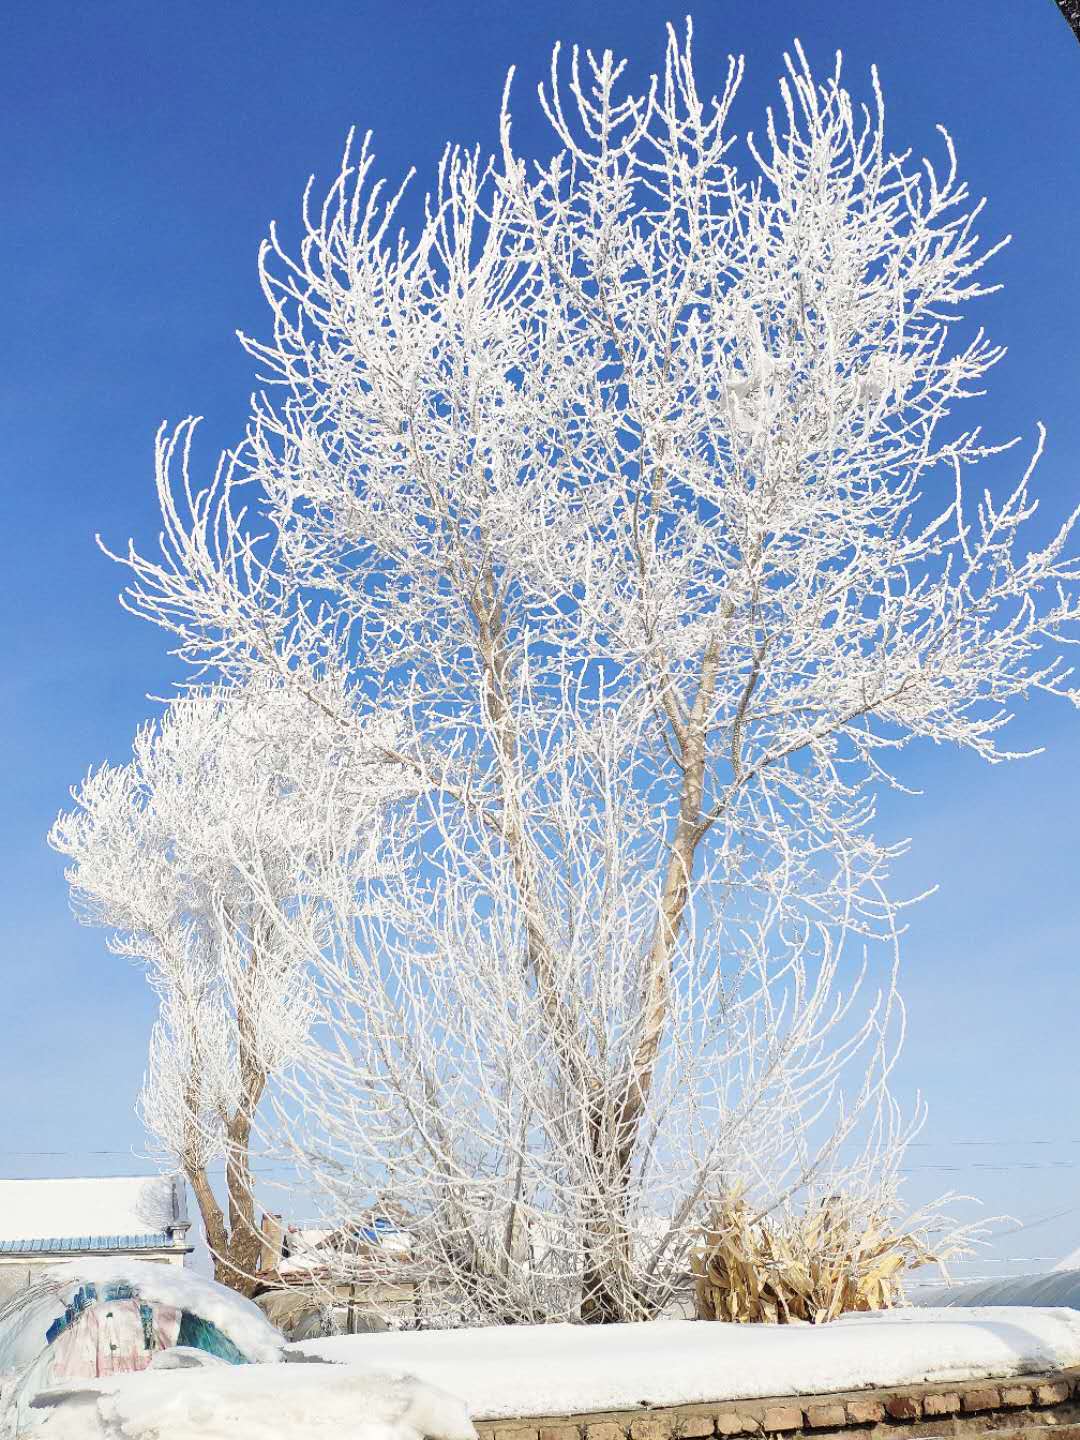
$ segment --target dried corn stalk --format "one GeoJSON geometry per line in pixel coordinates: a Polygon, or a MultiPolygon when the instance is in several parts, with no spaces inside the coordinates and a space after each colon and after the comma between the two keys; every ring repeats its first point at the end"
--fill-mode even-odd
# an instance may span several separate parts
{"type": "Polygon", "coordinates": [[[815,1211],[777,1220],[755,1216],[740,1193],[726,1195],[716,1208],[701,1245],[691,1256],[699,1318],[744,1323],[824,1323],[845,1312],[889,1309],[902,1295],[900,1284],[904,1271],[942,1260],[912,1234],[894,1233],[878,1217],[855,1217],[840,1197],[830,1197],[815,1211]]]}

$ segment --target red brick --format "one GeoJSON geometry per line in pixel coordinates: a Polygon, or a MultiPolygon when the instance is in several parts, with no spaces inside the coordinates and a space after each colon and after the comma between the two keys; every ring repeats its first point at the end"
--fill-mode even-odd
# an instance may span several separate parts
{"type": "Polygon", "coordinates": [[[716,1418],[716,1433],[721,1436],[732,1436],[746,1434],[756,1434],[760,1429],[760,1425],[757,1419],[751,1415],[734,1411],[720,1411],[716,1418]]]}
{"type": "Polygon", "coordinates": [[[848,1422],[843,1404],[834,1402],[813,1404],[808,1405],[805,1412],[808,1425],[812,1428],[843,1428],[848,1422]]]}
{"type": "Polygon", "coordinates": [[[1066,1381],[1041,1384],[1035,1387],[1034,1395],[1036,1405],[1051,1405],[1061,1403],[1069,1398],[1069,1386],[1066,1381]]]}
{"type": "Polygon", "coordinates": [[[790,1431],[801,1429],[803,1425],[803,1414],[801,1408],[793,1406],[772,1406],[765,1409],[762,1421],[762,1428],[769,1433],[790,1431]]]}
{"type": "MultiPolygon", "coordinates": [[[[625,1440],[626,1432],[623,1427],[613,1421],[602,1421],[587,1424],[586,1429],[587,1440],[625,1440]]],[[[500,1440],[500,1437],[496,1436],[496,1440],[500,1440]]]]}
{"type": "Polygon", "coordinates": [[[678,1435],[685,1440],[703,1440],[714,1435],[716,1426],[716,1417],[714,1412],[680,1412],[676,1418],[675,1425],[678,1435]]]}
{"type": "Polygon", "coordinates": [[[1029,1406],[1032,1402],[1032,1391],[1030,1387],[1024,1386],[1011,1386],[1001,1389],[1001,1401],[1002,1405],[1015,1408],[1029,1406]]]}
{"type": "Polygon", "coordinates": [[[946,1392],[944,1393],[931,1393],[923,1396],[923,1415],[928,1418],[952,1415],[959,1413],[961,1406],[959,1393],[946,1392]]]}
{"type": "Polygon", "coordinates": [[[921,1413],[921,1402],[915,1396],[891,1396],[885,1403],[885,1411],[891,1418],[901,1420],[914,1420],[919,1418],[921,1413]]]}
{"type": "Polygon", "coordinates": [[[655,1415],[650,1415],[636,1418],[631,1422],[630,1431],[632,1440],[671,1440],[672,1430],[671,1420],[667,1416],[655,1415]]]}
{"type": "Polygon", "coordinates": [[[884,1419],[885,1413],[885,1407],[881,1402],[868,1400],[847,1401],[846,1408],[849,1423],[856,1424],[877,1423],[884,1419]]]}
{"type": "Polygon", "coordinates": [[[970,1412],[994,1409],[998,1408],[1001,1402],[1000,1393],[998,1387],[989,1387],[985,1386],[963,1391],[961,1395],[962,1409],[966,1412],[970,1412]]]}

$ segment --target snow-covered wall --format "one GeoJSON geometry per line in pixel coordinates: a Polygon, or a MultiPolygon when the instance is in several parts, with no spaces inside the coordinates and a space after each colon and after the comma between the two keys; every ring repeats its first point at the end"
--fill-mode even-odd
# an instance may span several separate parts
{"type": "Polygon", "coordinates": [[[474,1418],[542,1416],[790,1395],[796,1396],[1052,1372],[1080,1365],[1080,1311],[999,1307],[983,1310],[906,1310],[847,1316],[827,1326],[748,1326],[665,1320],[644,1325],[510,1327],[476,1330],[383,1333],[303,1342],[296,1349],[328,1360],[408,1373],[467,1397],[474,1418]]]}

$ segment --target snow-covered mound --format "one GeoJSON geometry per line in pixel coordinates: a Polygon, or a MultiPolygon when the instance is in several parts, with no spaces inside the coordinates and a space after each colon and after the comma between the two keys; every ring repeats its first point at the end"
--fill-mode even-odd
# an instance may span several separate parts
{"type": "Polygon", "coordinates": [[[640,1325],[513,1327],[499,1329],[385,1333],[301,1342],[294,1350],[343,1364],[407,1371],[434,1385],[449,1387],[466,1397],[474,1419],[553,1415],[630,1408],[638,1404],[669,1405],[983,1378],[1046,1371],[1080,1363],[1080,1313],[1068,1309],[992,1308],[986,1309],[907,1310],[848,1316],[825,1326],[749,1326],[674,1320],[640,1325]]]}
{"type": "Polygon", "coordinates": [[[42,1392],[35,1401],[45,1423],[33,1432],[43,1440],[301,1440],[462,1440],[477,1440],[466,1405],[455,1396],[406,1376],[362,1372],[358,1366],[290,1365],[203,1368],[162,1373],[156,1370],[91,1382],[77,1390],[42,1392]]]}
{"type": "Polygon", "coordinates": [[[285,1339],[267,1320],[257,1305],[228,1288],[179,1267],[131,1259],[102,1257],[63,1262],[41,1273],[32,1286],[0,1309],[0,1376],[18,1372],[36,1358],[46,1344],[49,1326],[56,1317],[63,1315],[80,1288],[92,1285],[102,1292],[107,1286],[128,1285],[147,1304],[168,1306],[195,1314],[221,1330],[251,1362],[272,1362],[280,1359],[285,1339]]]}
{"type": "Polygon", "coordinates": [[[218,1358],[236,1365],[273,1364],[281,1359],[284,1341],[255,1304],[223,1286],[178,1268],[144,1261],[106,1258],[72,1261],[48,1269],[29,1287],[0,1307],[0,1438],[25,1433],[46,1417],[33,1405],[37,1394],[60,1384],[70,1389],[102,1377],[147,1370],[175,1350],[174,1363],[194,1365],[218,1358]]]}

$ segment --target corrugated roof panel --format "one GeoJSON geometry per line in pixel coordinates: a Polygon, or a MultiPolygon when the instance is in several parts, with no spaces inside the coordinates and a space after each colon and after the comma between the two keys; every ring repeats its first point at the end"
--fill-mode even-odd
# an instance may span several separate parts
{"type": "Polygon", "coordinates": [[[70,1237],[57,1237],[11,1240],[0,1240],[0,1254],[74,1254],[97,1251],[177,1248],[174,1240],[165,1231],[151,1234],[118,1236],[110,1235],[70,1237]]]}

